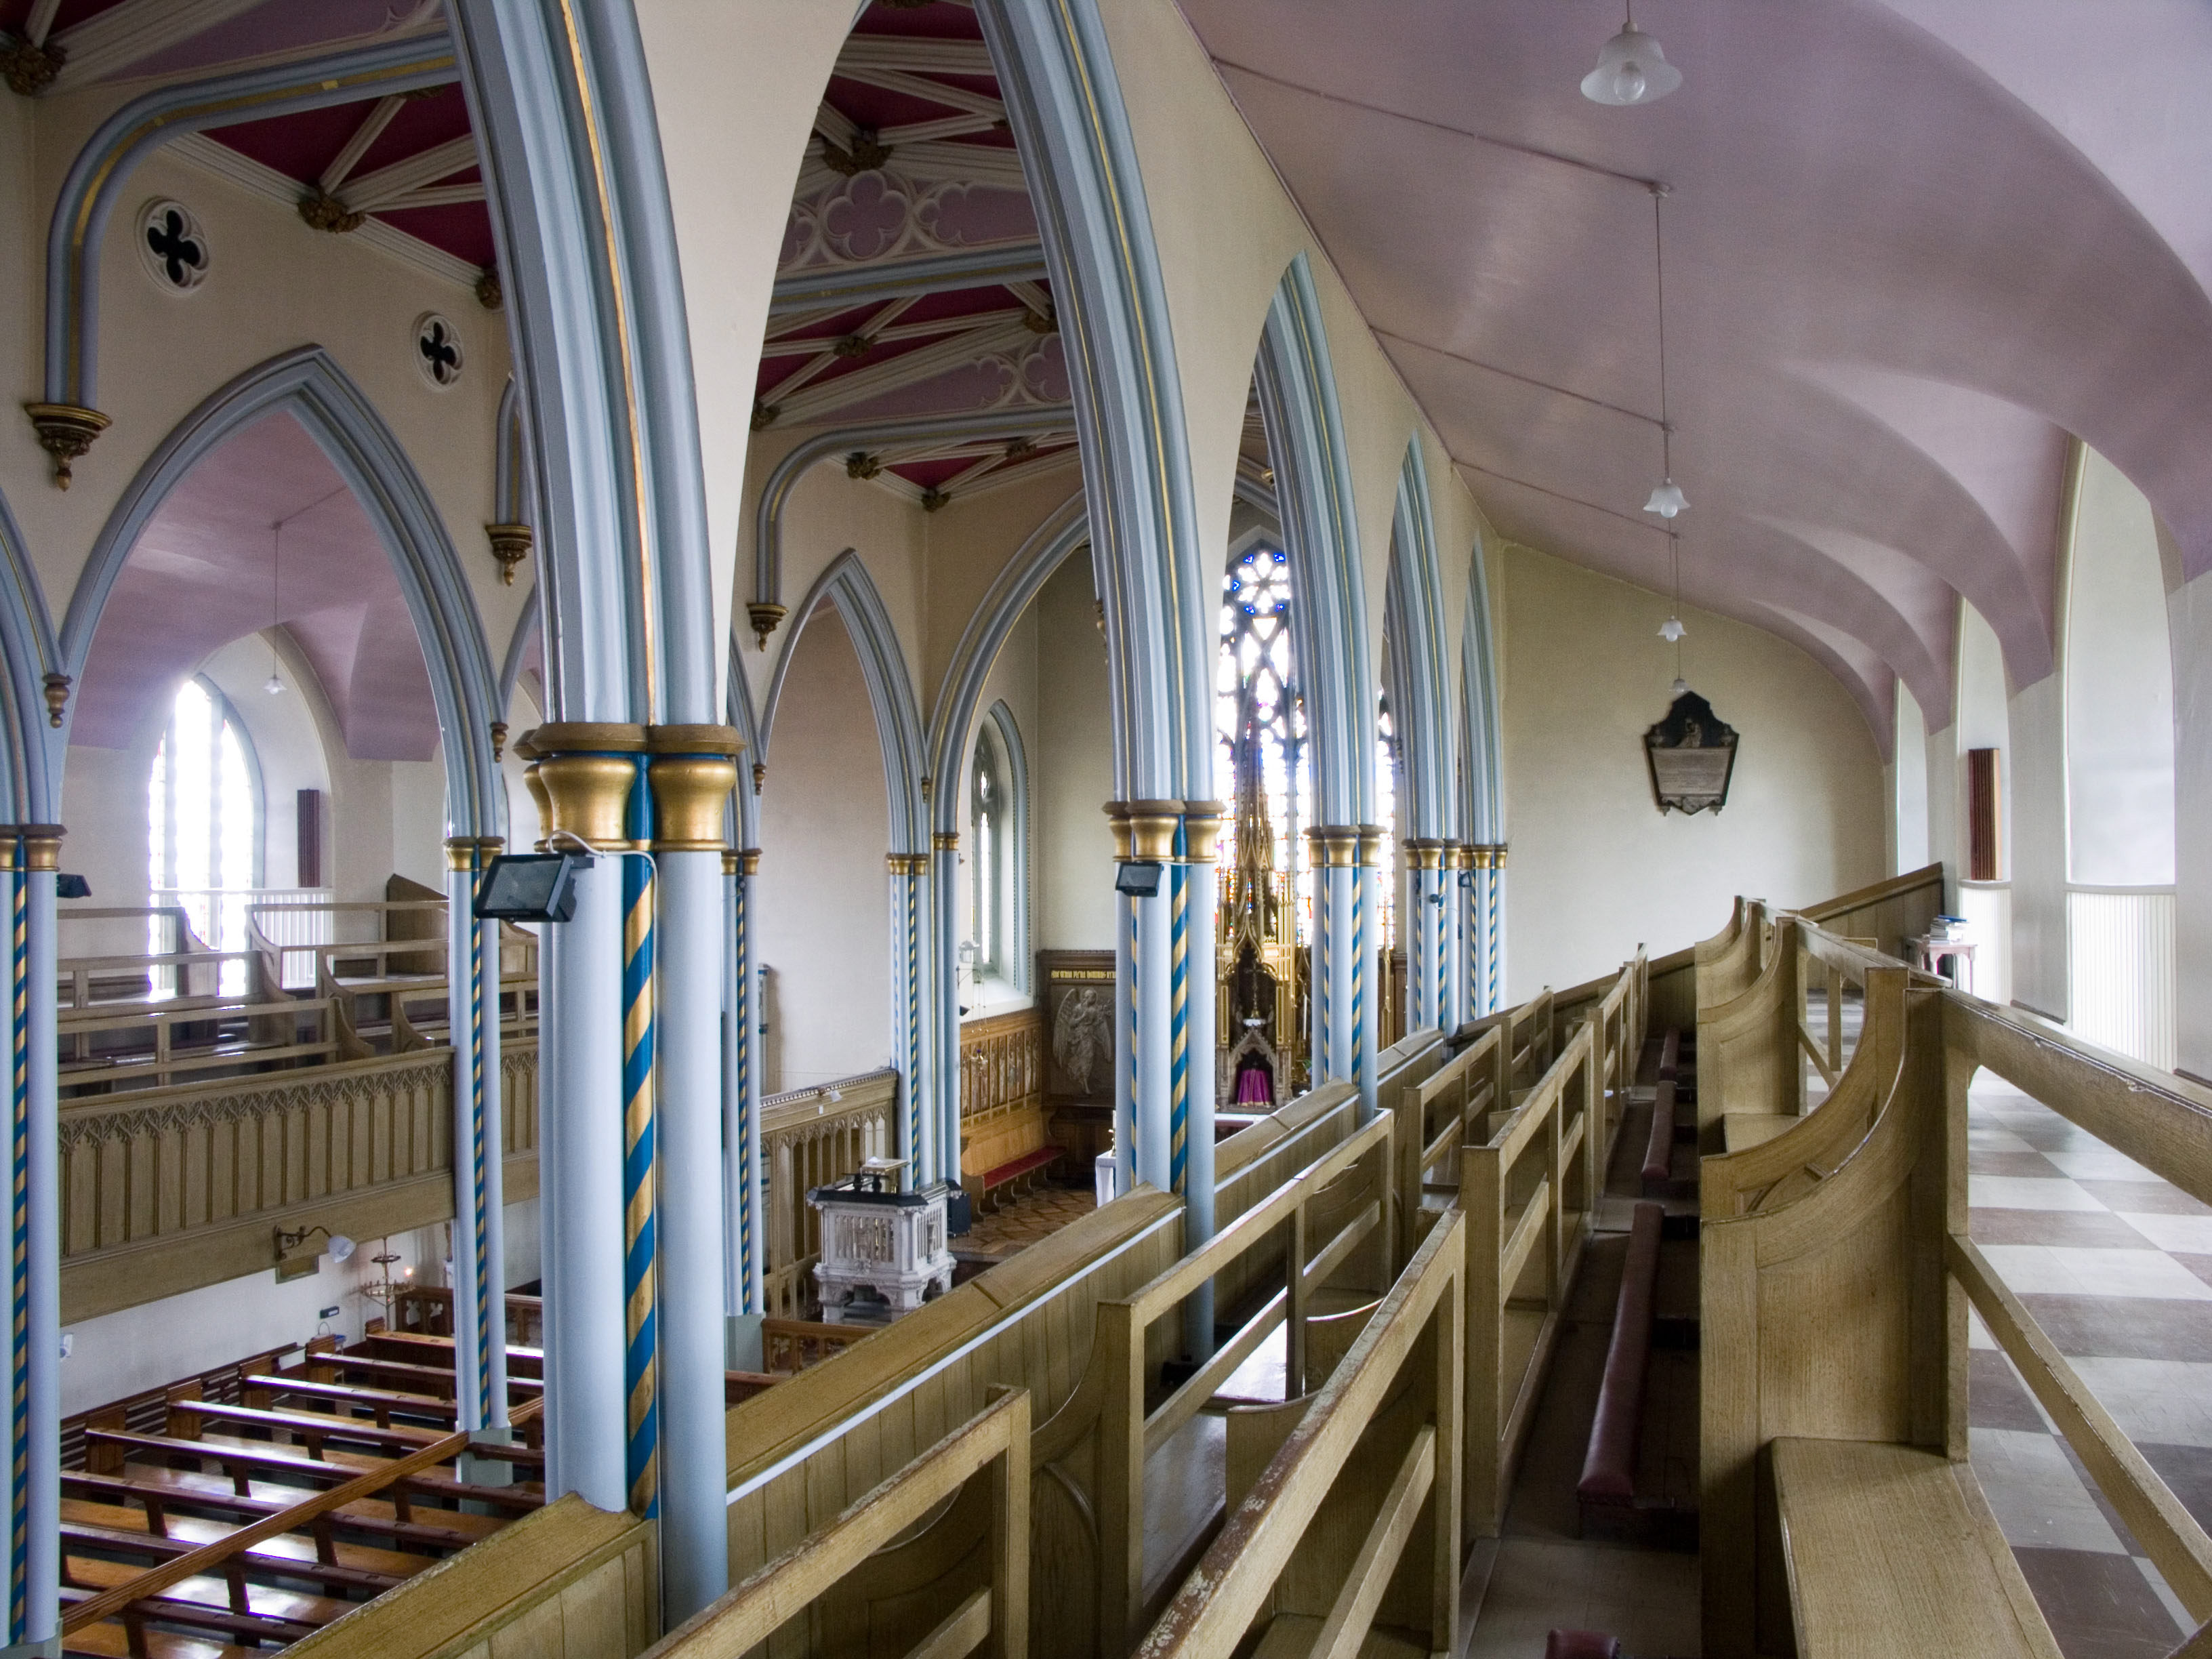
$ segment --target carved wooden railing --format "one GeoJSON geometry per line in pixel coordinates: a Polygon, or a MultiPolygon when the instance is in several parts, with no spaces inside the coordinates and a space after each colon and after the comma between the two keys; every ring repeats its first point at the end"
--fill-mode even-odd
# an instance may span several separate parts
{"type": "Polygon", "coordinates": [[[969,1022],[960,1026],[960,1108],[963,1123],[969,1118],[1035,1104],[1041,1099],[1044,1085],[1045,1054],[1042,1014],[1031,1008],[969,1022]]]}
{"type": "MultiPolygon", "coordinates": [[[[398,1057],[341,1062],[201,1085],[64,1103],[59,1120],[63,1315],[64,1323],[273,1267],[275,1228],[316,1224],[360,1237],[432,1224],[452,1216],[453,1063],[447,1049],[398,1057]]],[[[518,1202],[536,1192],[538,1071],[536,1042],[524,1038],[502,1048],[501,1069],[507,1200],[518,1202]]]]}
{"type": "Polygon", "coordinates": [[[765,1164],[769,1216],[766,1302],[769,1315],[787,1319],[803,1318],[813,1298],[812,1270],[819,1252],[819,1218],[805,1200],[806,1191],[854,1172],[869,1155],[888,1155],[895,1137],[898,1073],[889,1069],[763,1098],[762,1140],[765,1164]]]}

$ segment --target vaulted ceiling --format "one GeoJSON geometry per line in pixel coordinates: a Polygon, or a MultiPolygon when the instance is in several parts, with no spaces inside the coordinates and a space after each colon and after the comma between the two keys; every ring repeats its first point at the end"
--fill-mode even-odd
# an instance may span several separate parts
{"type": "Polygon", "coordinates": [[[2212,563],[2212,137],[2197,88],[2212,62],[2212,11],[2191,0],[2083,6],[2052,0],[1645,0],[1636,16],[1685,74],[1680,89],[1648,106],[1601,107],[1577,88],[1622,14],[1616,0],[1398,0],[1382,28],[1370,9],[1326,0],[1180,0],[1223,79],[1472,487],[1504,535],[1660,591],[1669,585],[1668,538],[1641,506],[1662,471],[1652,191],[1662,184],[1673,471],[1692,505],[1677,521],[1686,599],[1792,637],[1844,678],[1886,744],[1894,674],[1939,727],[1949,720],[1956,595],[1972,602],[1996,629],[2016,688],[2051,672],[2058,509],[2068,434],[2102,450],[2144,490],[2175,535],[2190,574],[2212,563]]]}

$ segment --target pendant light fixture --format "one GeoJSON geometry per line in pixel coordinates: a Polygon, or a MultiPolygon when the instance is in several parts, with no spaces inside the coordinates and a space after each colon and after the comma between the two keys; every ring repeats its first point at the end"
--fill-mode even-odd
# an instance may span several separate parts
{"type": "Polygon", "coordinates": [[[1667,62],[1657,40],[1634,27],[1632,6],[1626,9],[1625,27],[1601,46],[1595,66],[1579,83],[1583,95],[1595,102],[1611,106],[1637,106],[1655,101],[1679,88],[1682,80],[1681,71],[1667,62]]]}
{"type": "Polygon", "coordinates": [[[1650,187],[1654,206],[1656,311],[1661,412],[1659,422],[1662,442],[1662,481],[1651,492],[1643,509],[1670,522],[1689,506],[1684,493],[1671,477],[1671,439],[1673,428],[1669,414],[1665,318],[1662,205],[1668,187],[1655,181],[1650,187]]]}
{"type": "Polygon", "coordinates": [[[1670,527],[1668,531],[1672,572],[1672,603],[1668,616],[1658,630],[1659,636],[1675,647],[1677,673],[1677,696],[1684,685],[1680,677],[1680,641],[1686,634],[1686,627],[1679,618],[1680,592],[1679,532],[1670,527]]]}
{"type": "Polygon", "coordinates": [[[273,634],[279,623],[279,596],[281,589],[281,556],[283,521],[279,520],[272,528],[271,623],[270,627],[271,671],[263,687],[265,693],[271,696],[280,695],[285,690],[285,684],[279,672],[273,634]]]}

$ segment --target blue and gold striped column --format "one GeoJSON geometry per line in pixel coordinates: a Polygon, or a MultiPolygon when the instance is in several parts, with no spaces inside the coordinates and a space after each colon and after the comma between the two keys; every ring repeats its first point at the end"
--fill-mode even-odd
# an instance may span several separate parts
{"type": "Polygon", "coordinates": [[[1487,844],[1478,843],[1468,848],[1474,884],[1470,890],[1468,915],[1468,961],[1469,978],[1470,1017],[1480,1017],[1492,1012],[1494,1005],[1490,978],[1489,900],[1492,848],[1487,844]]]}
{"type": "Polygon", "coordinates": [[[547,1498],[574,1491],[599,1510],[619,1510],[629,1504],[626,1199],[628,1195],[625,992],[625,865],[646,866],[630,854],[632,815],[647,729],[641,725],[558,721],[524,734],[513,744],[542,817],[541,851],[556,836],[563,848],[590,847],[597,855],[577,873],[573,916],[541,933],[539,1174],[544,1249],[547,1498]]]}
{"type": "Polygon", "coordinates": [[[1382,972],[1380,884],[1381,844],[1386,832],[1377,825],[1360,825],[1357,836],[1357,865],[1352,872],[1354,963],[1353,1002],[1351,1036],[1352,1073],[1360,1090],[1364,1113],[1370,1117],[1378,1108],[1378,1063],[1381,1028],[1380,976],[1382,972]],[[1372,975],[1371,989],[1361,983],[1362,976],[1372,975]]]}
{"type": "Polygon", "coordinates": [[[1312,946],[1311,991],[1313,1007],[1310,1067],[1312,1082],[1358,1080],[1360,1043],[1364,1038],[1366,986],[1372,965],[1362,961],[1367,951],[1362,934],[1365,920],[1364,872],[1360,865],[1363,830],[1355,826],[1316,824],[1306,831],[1315,886],[1316,921],[1312,946]]]}
{"type": "MultiPolygon", "coordinates": [[[[1138,1053],[1137,900],[1116,892],[1113,900],[1115,927],[1114,1151],[1116,1195],[1127,1194],[1142,1176],[1138,1155],[1139,1120],[1135,1103],[1138,1053]]],[[[1125,805],[1115,801],[1106,805],[1116,863],[1130,857],[1130,834],[1125,805]]]]}
{"type": "Polygon", "coordinates": [[[11,1646],[47,1643],[58,1638],[59,1535],[58,1375],[59,1355],[55,887],[63,831],[57,824],[0,826],[0,881],[4,881],[9,921],[8,987],[10,1043],[10,1449],[9,1481],[9,1642],[11,1646]]]}
{"type": "MultiPolygon", "coordinates": [[[[642,1517],[654,1518],[659,1510],[658,1354],[655,1207],[655,901],[653,866],[644,858],[623,859],[622,1020],[623,1162],[625,1474],[629,1508],[642,1517]]],[[[649,845],[652,838],[652,797],[641,768],[631,793],[627,828],[633,844],[649,845]]]]}
{"type": "MultiPolygon", "coordinates": [[[[1171,1059],[1183,1126],[1183,1146],[1177,1179],[1185,1203],[1184,1246],[1187,1251],[1213,1237],[1216,1228],[1215,1118],[1220,1085],[1216,1062],[1218,985],[1215,939],[1218,889],[1216,863],[1223,809],[1218,801],[1186,801],[1175,838],[1172,939],[1175,955],[1171,987],[1174,1050],[1171,1059]]],[[[1188,1298],[1184,1307],[1185,1350],[1192,1360],[1204,1360],[1214,1352],[1214,1287],[1210,1280],[1188,1298]]]]}
{"type": "Polygon", "coordinates": [[[1487,993],[1492,1009],[1503,1006],[1504,987],[1503,895],[1508,848],[1504,842],[1492,846],[1492,872],[1486,898],[1486,963],[1488,976],[1487,993]]]}
{"type": "Polygon", "coordinates": [[[504,1430],[507,1424],[504,1276],[502,1131],[499,1051],[499,923],[477,922],[471,914],[474,894],[485,866],[504,845],[496,838],[454,837],[446,842],[449,880],[448,936],[449,1024],[453,1036],[455,1218],[453,1240],[457,1426],[472,1431],[504,1430]]]}
{"type": "Polygon", "coordinates": [[[726,976],[725,1141],[728,1255],[726,1273],[730,1312],[741,1317],[764,1315],[765,1254],[762,1218],[764,1201],[758,1133],[757,1016],[750,931],[750,881],[758,870],[759,848],[724,852],[721,865],[729,886],[731,954],[726,976]]]}
{"type": "Polygon", "coordinates": [[[930,859],[926,853],[894,852],[887,854],[895,970],[894,1066],[902,1078],[896,1130],[907,1168],[902,1172],[902,1190],[916,1190],[930,1182],[933,1139],[930,1123],[922,949],[922,904],[930,859]]]}

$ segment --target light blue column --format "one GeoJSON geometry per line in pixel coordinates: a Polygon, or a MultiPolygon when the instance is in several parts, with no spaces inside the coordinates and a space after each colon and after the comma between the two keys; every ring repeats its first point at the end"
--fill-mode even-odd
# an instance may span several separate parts
{"type": "Polygon", "coordinates": [[[930,870],[930,899],[925,919],[928,934],[928,988],[933,1038],[930,1073],[939,1163],[936,1177],[955,1190],[961,1186],[959,1026],[957,927],[959,837],[957,831],[939,831],[933,836],[930,870]]]}
{"type": "MultiPolygon", "coordinates": [[[[1215,1152],[1217,982],[1216,976],[1217,844],[1221,822],[1221,805],[1213,802],[1188,802],[1178,836],[1174,930],[1179,943],[1174,963],[1179,989],[1175,1011],[1178,1051],[1172,1058],[1179,1104],[1186,1122],[1182,1190],[1185,1205],[1185,1252],[1214,1236],[1216,1184],[1215,1152]]],[[[1210,1279],[1185,1303],[1185,1350],[1193,1360],[1208,1358],[1214,1351],[1214,1286],[1210,1279]]]]}
{"type": "Polygon", "coordinates": [[[765,1313],[765,1194],[758,1131],[760,1112],[757,1042],[757,980],[750,946],[751,884],[757,871],[758,848],[723,855],[731,916],[724,972],[723,1055],[725,1066],[723,1147],[726,1216],[726,1309],[734,1317],[757,1317],[765,1313]]]}
{"type": "Polygon", "coordinates": [[[11,1041],[11,1266],[9,1642],[11,1646],[58,1642],[59,1637],[58,1375],[59,1358],[55,874],[63,834],[58,825],[12,826],[0,851],[5,858],[11,934],[9,981],[11,1041]]]}
{"type": "Polygon", "coordinates": [[[896,1130],[900,1157],[907,1160],[903,1189],[918,1191],[935,1180],[936,1139],[929,1108],[927,1051],[929,1040],[923,991],[924,900],[928,860],[927,854],[896,852],[888,854],[892,966],[891,1066],[901,1073],[896,1130]]]}
{"type": "Polygon", "coordinates": [[[1136,1023],[1135,938],[1135,902],[1116,893],[1114,901],[1115,921],[1115,962],[1114,1039],[1114,1152],[1116,1195],[1127,1194],[1137,1178],[1137,1124],[1134,1109],[1136,1023]]]}

